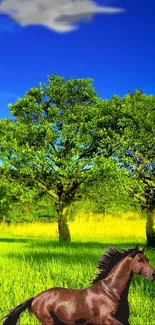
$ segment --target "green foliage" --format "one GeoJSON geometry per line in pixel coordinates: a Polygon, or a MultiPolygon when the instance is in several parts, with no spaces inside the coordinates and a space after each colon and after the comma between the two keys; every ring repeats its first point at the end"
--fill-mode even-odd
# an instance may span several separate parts
{"type": "Polygon", "coordinates": [[[122,163],[122,165],[128,172],[131,178],[139,181],[141,192],[140,194],[135,188],[131,188],[131,192],[135,197],[141,201],[142,208],[146,210],[147,214],[147,227],[146,231],[147,235],[147,243],[155,246],[155,233],[154,229],[155,211],[155,122],[155,96],[151,95],[148,96],[138,90],[134,93],[127,94],[122,100],[121,107],[122,116],[119,123],[119,127],[122,128],[123,135],[120,144],[120,148],[118,152],[119,158],[122,163]]]}
{"type": "Polygon", "coordinates": [[[0,183],[0,221],[11,223],[18,223],[34,221],[44,221],[48,222],[53,221],[57,219],[55,208],[48,196],[43,196],[38,189],[34,188],[30,188],[20,184],[16,181],[10,182],[7,180],[2,180],[0,183]]]}
{"type": "Polygon", "coordinates": [[[23,99],[19,99],[14,105],[9,105],[11,113],[15,116],[15,121],[6,120],[1,121],[1,159],[5,168],[13,176],[23,180],[23,178],[27,179],[36,180],[43,183],[48,188],[54,189],[59,198],[63,193],[68,200],[75,188],[87,178],[89,174],[90,166],[93,167],[101,153],[104,157],[110,155],[115,137],[116,119],[117,115],[116,108],[110,105],[110,101],[103,101],[99,100],[97,95],[92,87],[91,80],[75,79],[67,81],[63,78],[57,76],[53,76],[48,79],[49,85],[44,87],[44,92],[41,88],[33,88],[27,93],[23,99]]]}
{"type": "Polygon", "coordinates": [[[72,210],[72,214],[75,213],[75,209],[89,212],[106,213],[114,214],[119,212],[136,211],[140,210],[140,205],[136,198],[131,196],[129,192],[131,186],[133,186],[139,190],[140,190],[139,183],[135,180],[128,177],[128,173],[124,170],[118,166],[117,160],[113,158],[107,159],[100,159],[100,165],[95,167],[96,172],[94,177],[83,184],[81,186],[77,194],[78,201],[73,204],[72,210]]]}
{"type": "Polygon", "coordinates": [[[5,221],[9,222],[9,213],[10,215],[14,205],[16,205],[22,195],[22,193],[21,186],[16,182],[9,183],[7,180],[1,180],[0,185],[0,221],[5,221]]]}
{"type": "Polygon", "coordinates": [[[54,75],[48,78],[48,85],[44,85],[44,90],[41,85],[37,88],[32,88],[25,94],[24,98],[20,98],[14,105],[9,104],[10,110],[14,117],[14,120],[0,120],[0,138],[1,142],[0,153],[0,158],[2,162],[1,175],[17,180],[18,182],[27,186],[38,186],[53,198],[58,213],[59,219],[63,219],[62,226],[67,222],[67,216],[64,217],[64,211],[73,201],[80,185],[90,178],[93,174],[92,169],[100,162],[100,156],[107,158],[111,155],[117,146],[119,135],[119,131],[117,125],[120,101],[118,97],[113,98],[112,106],[109,100],[101,101],[93,88],[91,79],[72,79],[68,81],[61,77],[54,75]]]}
{"type": "Polygon", "coordinates": [[[132,178],[138,179],[141,184],[143,184],[145,204],[148,208],[155,207],[155,141],[155,96],[151,95],[146,95],[140,91],[138,89],[135,93],[131,93],[125,96],[122,100],[121,108],[122,112],[122,117],[119,124],[123,131],[123,135],[121,139],[120,144],[119,156],[123,166],[124,166],[132,178]]]}

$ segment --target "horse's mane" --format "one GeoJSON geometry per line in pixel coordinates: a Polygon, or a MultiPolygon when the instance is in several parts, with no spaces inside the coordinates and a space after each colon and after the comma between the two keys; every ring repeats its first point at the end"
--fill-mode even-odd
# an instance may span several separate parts
{"type": "Polygon", "coordinates": [[[90,283],[93,284],[97,282],[105,278],[115,265],[123,258],[129,255],[130,254],[136,254],[141,251],[139,251],[134,248],[124,249],[120,251],[118,250],[114,247],[109,247],[104,254],[100,257],[99,262],[97,267],[99,271],[99,272],[96,276],[96,278],[90,283]]]}

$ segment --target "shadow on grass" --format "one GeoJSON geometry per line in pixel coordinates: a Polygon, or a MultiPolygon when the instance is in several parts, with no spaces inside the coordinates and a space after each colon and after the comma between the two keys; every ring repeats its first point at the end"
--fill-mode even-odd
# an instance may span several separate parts
{"type": "Polygon", "coordinates": [[[10,243],[14,244],[18,243],[22,243],[22,250],[13,252],[13,250],[9,251],[9,248],[4,254],[5,257],[11,259],[16,259],[21,261],[25,261],[30,264],[37,263],[38,265],[42,265],[42,263],[57,264],[61,263],[63,267],[75,266],[81,264],[85,264],[87,269],[87,265],[92,265],[97,266],[100,257],[102,256],[109,246],[113,246],[120,250],[122,249],[133,248],[136,246],[137,242],[123,243],[117,243],[116,239],[116,244],[106,243],[93,241],[89,242],[75,242],[67,243],[59,242],[55,240],[40,238],[6,238],[0,238],[0,243],[10,243]]]}
{"type": "MultiPolygon", "coordinates": [[[[82,255],[83,254],[89,255],[88,250],[92,251],[95,250],[101,250],[105,251],[109,246],[113,246],[121,250],[121,249],[134,248],[138,243],[138,245],[142,245],[145,243],[136,242],[136,241],[117,243],[117,239],[116,238],[116,243],[110,243],[110,241],[105,243],[103,242],[99,242],[93,241],[83,242],[79,241],[69,243],[67,242],[57,242],[59,241],[43,238],[16,238],[3,237],[5,238],[0,238],[0,243],[22,243],[26,244],[26,248],[34,249],[50,249],[52,250],[52,254],[65,255],[67,250],[75,250],[79,251],[79,255],[81,250],[82,255]],[[64,249],[64,253],[57,251],[61,248],[64,249]],[[85,249],[88,251],[84,252],[84,250],[85,249]],[[56,252],[53,252],[55,248],[56,252]]],[[[46,253],[49,255],[50,251],[46,253]]],[[[41,254],[43,253],[42,251],[41,254]]]]}
{"type": "Polygon", "coordinates": [[[17,242],[25,243],[32,240],[31,238],[15,238],[5,237],[1,237],[0,240],[0,242],[11,243],[17,243],[15,242],[19,243],[17,242]]]}
{"type": "MultiPolygon", "coordinates": [[[[75,285],[70,284],[70,280],[66,278],[68,270],[69,269],[74,272],[77,266],[78,269],[81,263],[82,265],[84,278],[86,277],[86,284],[90,285],[91,281],[96,277],[98,263],[99,259],[104,253],[110,245],[110,243],[92,242],[83,242],[61,243],[49,239],[19,238],[0,238],[0,243],[26,243],[26,248],[30,251],[22,251],[13,253],[9,251],[5,253],[6,258],[10,259],[16,259],[22,263],[23,262],[32,266],[36,263],[38,271],[42,273],[42,268],[48,268],[48,264],[50,267],[50,276],[53,283],[58,281],[59,274],[63,280],[64,278],[64,287],[68,282],[68,287],[75,288],[75,285]],[[55,272],[55,266],[54,267],[54,274],[52,270],[53,266],[52,265],[53,261],[55,265],[60,265],[59,266],[57,275],[55,272]],[[90,265],[94,270],[93,272],[89,270],[89,275],[85,276],[90,265]],[[44,251],[39,251],[38,248],[46,250],[44,251]],[[65,267],[67,269],[65,272],[65,267]],[[60,250],[58,249],[63,248],[60,250]]],[[[143,283],[145,291],[149,292],[150,289],[152,293],[152,287],[148,280],[143,280],[137,276],[133,280],[133,286],[138,285],[139,286],[143,283]]],[[[114,244],[117,249],[121,249],[134,248],[137,243],[135,242],[128,243],[124,243],[114,244]]],[[[152,253],[148,248],[145,255],[148,256],[147,252],[152,253]]],[[[83,280],[81,283],[81,289],[85,282],[83,280]]],[[[153,253],[151,259],[153,262],[153,253]]],[[[77,281],[81,281],[80,279],[77,281]]]]}
{"type": "Polygon", "coordinates": [[[111,244],[109,240],[109,243],[108,243],[93,241],[83,242],[79,241],[68,243],[70,242],[59,242],[56,240],[52,240],[49,238],[35,238],[33,237],[25,238],[11,237],[13,238],[7,237],[1,237],[0,240],[0,242],[11,243],[24,243],[28,244],[33,247],[34,247],[35,244],[38,247],[42,247],[46,248],[50,246],[58,248],[62,247],[63,248],[69,248],[67,247],[76,248],[82,247],[89,248],[101,248],[110,246],[114,246],[118,248],[119,249],[128,248],[132,248],[136,246],[137,244],[142,245],[145,243],[143,242],[139,242],[137,243],[136,241],[117,243],[117,239],[116,238],[116,242],[111,244]]]}
{"type": "Polygon", "coordinates": [[[109,246],[114,246],[118,249],[122,249],[133,248],[135,247],[137,243],[122,243],[111,245],[110,243],[92,242],[81,242],[61,243],[47,239],[34,239],[30,238],[26,239],[18,238],[0,238],[0,242],[17,243],[25,243],[26,252],[24,251],[24,247],[22,244],[22,251],[13,253],[12,251],[5,252],[5,256],[10,259],[15,258],[15,259],[24,260],[28,263],[35,263],[39,264],[45,262],[52,263],[52,262],[56,263],[68,266],[71,265],[86,264],[86,268],[88,264],[97,265],[100,257],[102,256],[109,246]],[[29,251],[26,250],[29,249],[29,251]]]}

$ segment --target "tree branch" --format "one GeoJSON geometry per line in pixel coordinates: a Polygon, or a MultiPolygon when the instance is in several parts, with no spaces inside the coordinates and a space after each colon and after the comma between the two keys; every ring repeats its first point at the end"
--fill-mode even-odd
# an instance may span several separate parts
{"type": "Polygon", "coordinates": [[[78,172],[83,171],[83,168],[89,164],[91,162],[92,158],[90,157],[88,160],[84,161],[82,165],[79,167],[78,172]]]}
{"type": "Polygon", "coordinates": [[[46,186],[37,181],[36,180],[37,185],[42,189],[56,200],[58,201],[59,199],[58,195],[55,193],[53,192],[55,191],[49,190],[48,190],[46,186]]]}
{"type": "Polygon", "coordinates": [[[154,188],[155,188],[155,182],[147,179],[143,179],[143,182],[147,184],[148,185],[149,185],[154,188]]]}
{"type": "Polygon", "coordinates": [[[141,201],[143,204],[144,205],[146,206],[146,199],[138,194],[137,195],[131,187],[129,190],[130,194],[131,192],[134,196],[134,197],[141,201]]]}

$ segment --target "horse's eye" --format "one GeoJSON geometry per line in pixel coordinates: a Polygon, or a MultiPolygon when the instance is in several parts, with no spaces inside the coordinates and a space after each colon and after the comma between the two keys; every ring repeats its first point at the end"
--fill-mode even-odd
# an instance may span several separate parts
{"type": "Polygon", "coordinates": [[[138,259],[138,262],[143,262],[143,258],[139,258],[141,259],[138,259]]]}

